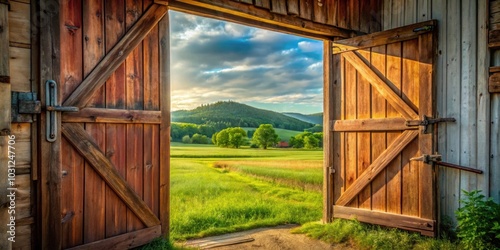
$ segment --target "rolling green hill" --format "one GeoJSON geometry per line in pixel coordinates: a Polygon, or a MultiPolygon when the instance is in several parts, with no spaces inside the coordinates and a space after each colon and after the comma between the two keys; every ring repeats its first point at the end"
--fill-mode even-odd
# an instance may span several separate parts
{"type": "Polygon", "coordinates": [[[240,127],[257,127],[261,124],[272,124],[274,128],[279,128],[291,130],[302,131],[313,126],[312,123],[306,122],[275,112],[256,108],[243,104],[231,101],[225,102],[220,101],[212,104],[203,105],[192,110],[181,110],[172,112],[172,121],[199,124],[210,124],[223,123],[231,127],[239,126],[240,127]]]}
{"type": "Polygon", "coordinates": [[[298,113],[287,112],[285,113],[281,113],[287,116],[295,118],[302,121],[314,124],[322,124],[323,122],[323,113],[319,113],[311,114],[307,115],[298,113]]]}

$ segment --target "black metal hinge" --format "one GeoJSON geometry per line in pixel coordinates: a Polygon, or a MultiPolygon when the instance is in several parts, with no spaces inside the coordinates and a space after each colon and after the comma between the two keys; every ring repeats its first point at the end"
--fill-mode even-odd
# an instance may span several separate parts
{"type": "Polygon", "coordinates": [[[11,122],[28,122],[30,123],[36,120],[35,114],[41,114],[41,104],[37,97],[37,94],[33,92],[11,92],[11,122]]]}

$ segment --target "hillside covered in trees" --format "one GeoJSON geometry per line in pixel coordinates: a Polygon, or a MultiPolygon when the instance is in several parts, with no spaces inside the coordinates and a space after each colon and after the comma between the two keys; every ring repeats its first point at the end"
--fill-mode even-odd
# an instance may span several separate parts
{"type": "Polygon", "coordinates": [[[222,101],[211,104],[203,105],[192,110],[181,110],[172,112],[172,121],[177,122],[212,125],[213,127],[222,129],[228,127],[252,127],[256,128],[260,126],[260,124],[271,124],[275,128],[279,128],[300,131],[310,128],[315,125],[313,123],[306,122],[275,112],[256,108],[243,104],[231,101],[222,101]]]}
{"type": "Polygon", "coordinates": [[[319,113],[311,114],[308,115],[299,113],[285,112],[286,113],[281,113],[287,116],[295,118],[302,121],[314,124],[319,124],[320,126],[323,122],[323,113],[319,113]]]}

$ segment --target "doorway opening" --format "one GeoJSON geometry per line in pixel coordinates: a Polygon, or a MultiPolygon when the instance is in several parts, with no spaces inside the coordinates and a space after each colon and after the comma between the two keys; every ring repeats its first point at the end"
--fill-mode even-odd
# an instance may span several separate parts
{"type": "Polygon", "coordinates": [[[175,240],[274,225],[318,221],[322,216],[323,154],[322,150],[323,130],[323,42],[306,38],[178,12],[170,10],[171,92],[172,121],[171,130],[171,205],[170,234],[175,240]]]}

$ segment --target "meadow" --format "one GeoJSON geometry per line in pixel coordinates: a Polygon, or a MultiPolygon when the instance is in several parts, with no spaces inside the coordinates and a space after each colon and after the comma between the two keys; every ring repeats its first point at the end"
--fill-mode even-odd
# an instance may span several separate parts
{"type": "Polygon", "coordinates": [[[266,226],[271,226],[290,223],[302,224],[313,221],[319,221],[322,214],[322,151],[318,150],[288,149],[270,149],[266,150],[245,148],[240,149],[220,148],[210,145],[181,144],[173,142],[171,148],[171,239],[176,240],[181,240],[231,232],[266,226]]]}

